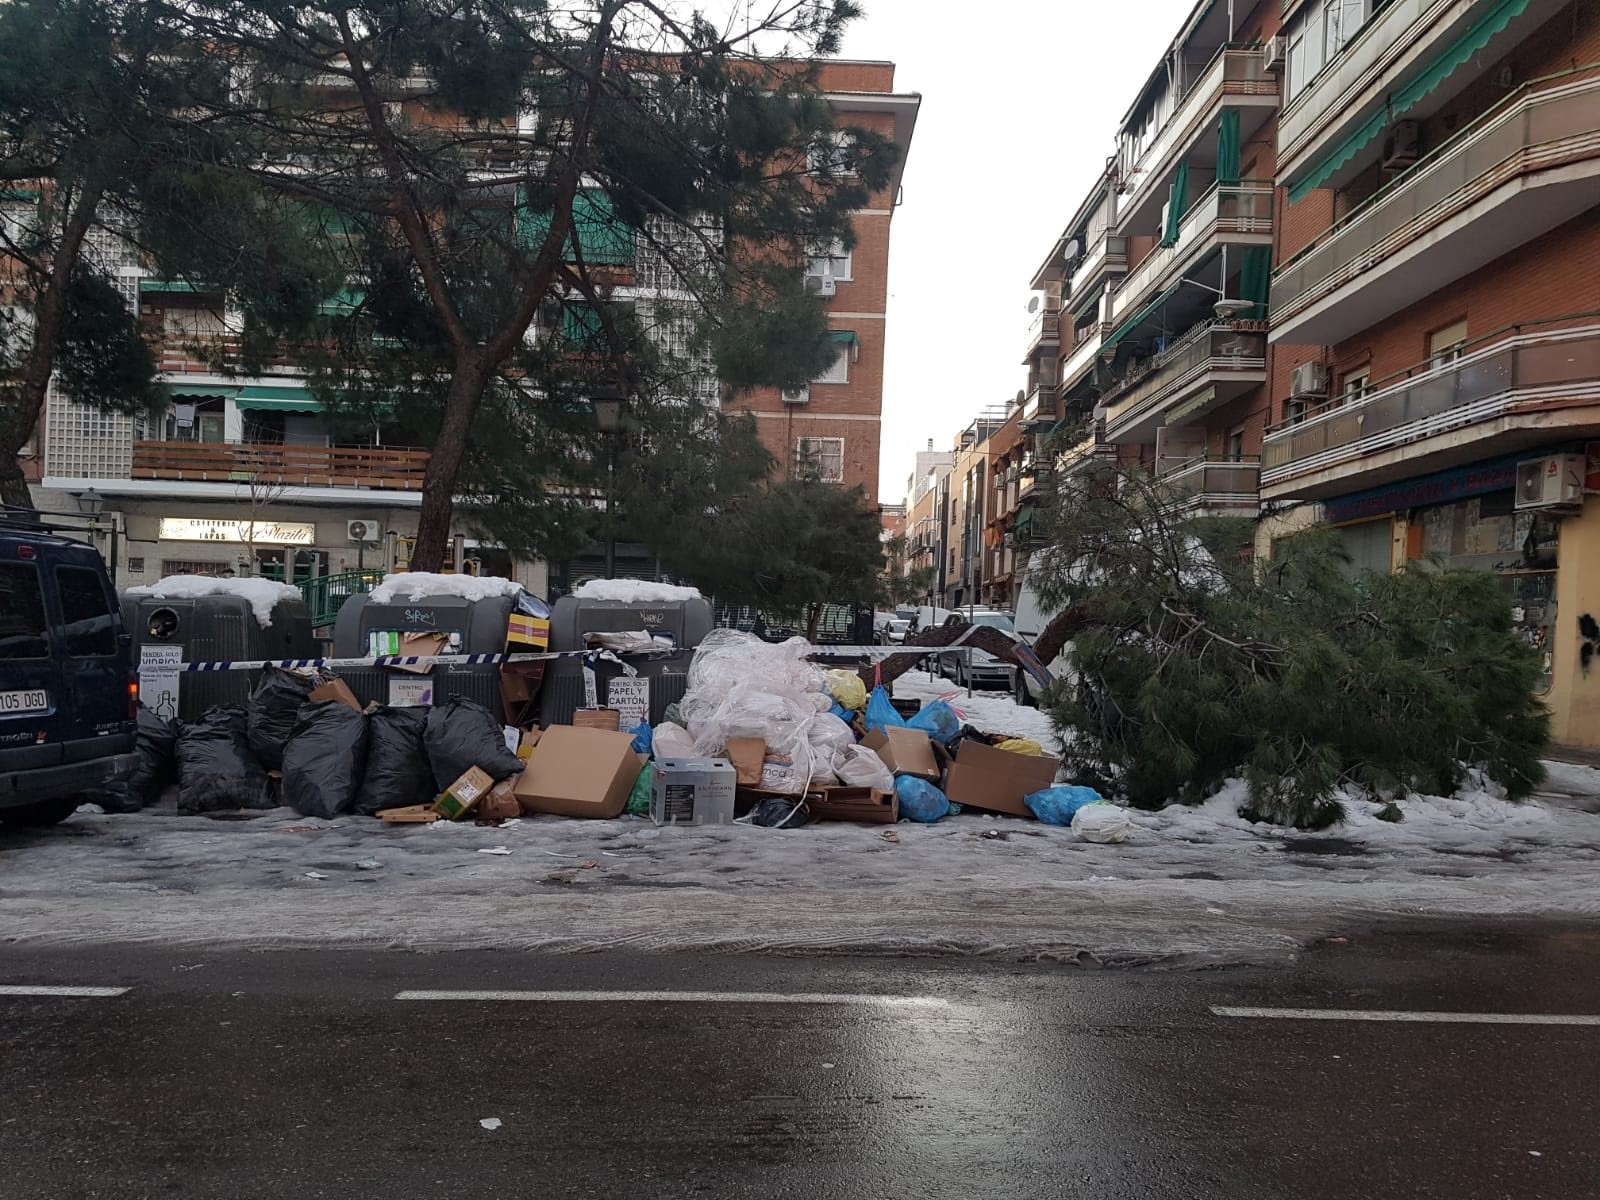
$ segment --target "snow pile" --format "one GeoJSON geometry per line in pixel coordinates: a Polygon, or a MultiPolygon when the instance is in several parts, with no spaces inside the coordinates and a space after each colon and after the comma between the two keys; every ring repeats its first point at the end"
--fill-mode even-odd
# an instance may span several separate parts
{"type": "Polygon", "coordinates": [[[287,600],[299,600],[301,596],[299,589],[291,585],[260,578],[218,578],[190,575],[165,577],[153,585],[126,588],[126,595],[164,599],[187,599],[215,595],[241,596],[250,604],[253,615],[261,628],[271,628],[272,611],[277,603],[287,600]]]}
{"type": "Polygon", "coordinates": [[[1006,693],[978,691],[969,696],[964,689],[957,689],[946,680],[922,671],[908,671],[894,682],[895,697],[920,699],[924,705],[942,699],[955,710],[964,722],[986,733],[1005,733],[1032,739],[1052,753],[1059,752],[1059,741],[1048,714],[1038,709],[1019,706],[1006,693]]]}
{"type": "Polygon", "coordinates": [[[447,575],[422,572],[387,573],[383,580],[370,594],[370,602],[378,604],[390,603],[398,599],[421,601],[429,597],[461,597],[468,600],[478,600],[515,595],[523,590],[521,584],[504,578],[455,574],[447,575]]]}
{"type": "Polygon", "coordinates": [[[700,598],[701,594],[697,589],[642,580],[624,579],[592,580],[580,585],[572,594],[579,600],[618,601],[626,603],[658,602],[680,602],[700,598]]]}

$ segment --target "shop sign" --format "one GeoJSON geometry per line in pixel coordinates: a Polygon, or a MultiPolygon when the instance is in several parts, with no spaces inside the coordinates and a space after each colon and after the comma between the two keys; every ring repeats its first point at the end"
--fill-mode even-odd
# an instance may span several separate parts
{"type": "Polygon", "coordinates": [[[1513,489],[1516,485],[1516,468],[1521,456],[1514,456],[1461,468],[1325,501],[1326,519],[1331,523],[1341,523],[1403,510],[1444,504],[1492,492],[1513,489]]]}
{"type": "Polygon", "coordinates": [[[158,536],[164,540],[242,544],[298,546],[309,546],[315,544],[315,525],[307,523],[299,523],[190,518],[161,518],[158,536]]]}

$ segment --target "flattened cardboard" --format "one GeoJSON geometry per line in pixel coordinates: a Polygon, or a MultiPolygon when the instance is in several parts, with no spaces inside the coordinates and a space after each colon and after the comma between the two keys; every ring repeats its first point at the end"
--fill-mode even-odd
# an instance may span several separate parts
{"type": "Polygon", "coordinates": [[[430,824],[441,819],[440,814],[434,811],[432,806],[424,804],[407,806],[383,810],[378,813],[381,820],[387,823],[406,823],[430,824]]]}
{"type": "Polygon", "coordinates": [[[472,810],[494,785],[494,779],[479,767],[472,767],[455,780],[434,802],[433,809],[447,819],[458,820],[472,810]]]}
{"type": "Polygon", "coordinates": [[[521,731],[520,739],[515,751],[518,756],[525,764],[532,752],[533,747],[537,745],[541,735],[539,730],[535,728],[521,731]]]}
{"type": "Polygon", "coordinates": [[[941,779],[941,773],[930,738],[924,732],[900,727],[886,726],[868,734],[860,744],[876,752],[893,774],[912,776],[936,783],[941,779]]]}
{"type": "MultiPolygon", "coordinates": [[[[398,656],[406,657],[434,655],[440,653],[442,647],[448,638],[447,634],[436,632],[406,632],[400,634],[398,656]]],[[[389,664],[390,669],[422,674],[431,672],[433,664],[411,664],[407,665],[389,664]]]]}
{"type": "Polygon", "coordinates": [[[807,798],[808,809],[812,819],[847,821],[878,824],[892,824],[898,821],[898,795],[893,791],[887,791],[861,786],[835,786],[807,798]]]}
{"type": "Polygon", "coordinates": [[[640,770],[641,759],[632,749],[633,734],[606,730],[556,725],[543,731],[513,789],[524,812],[613,820],[621,815],[640,770]]]}
{"type": "Polygon", "coordinates": [[[620,713],[617,709],[607,708],[579,708],[573,713],[572,726],[616,731],[620,729],[620,713]]]}
{"type": "Polygon", "coordinates": [[[1052,785],[1060,763],[1055,757],[1022,755],[969,740],[963,742],[947,776],[944,790],[950,801],[980,809],[1029,818],[1034,816],[1022,801],[1026,795],[1052,785]]]}
{"type": "Polygon", "coordinates": [[[346,683],[341,679],[337,677],[316,687],[308,695],[308,700],[313,702],[335,700],[345,704],[358,711],[362,711],[363,707],[346,683]]]}
{"type": "Polygon", "coordinates": [[[726,741],[725,752],[726,758],[735,768],[738,787],[759,787],[766,753],[766,744],[763,738],[731,738],[726,741]]]}

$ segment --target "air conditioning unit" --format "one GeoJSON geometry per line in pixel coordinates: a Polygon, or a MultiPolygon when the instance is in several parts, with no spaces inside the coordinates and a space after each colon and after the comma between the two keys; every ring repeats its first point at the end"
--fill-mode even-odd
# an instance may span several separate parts
{"type": "Polygon", "coordinates": [[[1328,394],[1329,374],[1326,364],[1319,361],[1313,361],[1296,366],[1291,374],[1290,395],[1295,398],[1324,397],[1328,394]]]}
{"type": "Polygon", "coordinates": [[[1279,35],[1271,38],[1266,41],[1263,52],[1263,70],[1270,72],[1281,72],[1285,68],[1287,55],[1288,40],[1285,36],[1279,35]]]}
{"type": "Polygon", "coordinates": [[[835,279],[829,274],[821,275],[807,275],[806,280],[806,286],[809,291],[824,297],[831,297],[835,295],[837,287],[835,279]]]}
{"type": "Polygon", "coordinates": [[[1519,462],[1517,466],[1517,488],[1514,506],[1517,511],[1576,508],[1582,505],[1587,458],[1580,454],[1559,454],[1519,462]]]}
{"type": "Polygon", "coordinates": [[[808,384],[796,389],[783,389],[781,395],[783,403],[794,405],[803,405],[809,402],[810,394],[808,384]]]}
{"type": "Polygon", "coordinates": [[[1414,120],[1397,121],[1385,139],[1383,150],[1382,168],[1387,171],[1400,171],[1416,163],[1420,157],[1420,124],[1414,120]]]}
{"type": "Polygon", "coordinates": [[[362,520],[348,520],[347,525],[347,536],[350,543],[355,544],[378,545],[381,541],[381,531],[377,522],[362,520]]]}

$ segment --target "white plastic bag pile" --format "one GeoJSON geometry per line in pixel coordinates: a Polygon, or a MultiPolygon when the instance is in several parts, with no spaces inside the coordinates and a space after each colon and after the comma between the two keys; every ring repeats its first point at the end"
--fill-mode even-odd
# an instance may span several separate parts
{"type": "Polygon", "coordinates": [[[730,738],[762,738],[768,745],[761,786],[767,790],[794,795],[840,782],[841,770],[853,778],[870,778],[875,786],[892,781],[878,756],[857,746],[851,727],[830,712],[832,698],[826,690],[824,671],[804,659],[811,647],[799,637],[775,645],[738,631],[714,630],[697,647],[679,707],[698,755],[721,756],[730,738]],[[878,764],[875,772],[863,754],[878,764]]]}

